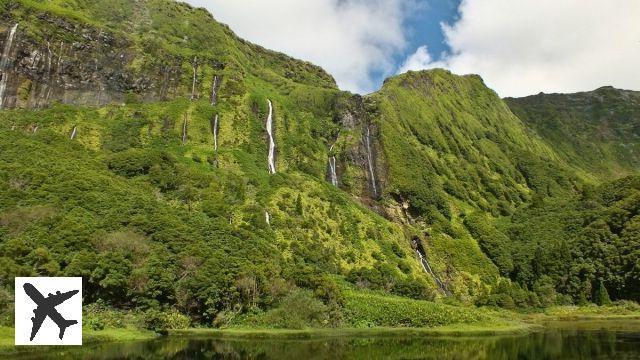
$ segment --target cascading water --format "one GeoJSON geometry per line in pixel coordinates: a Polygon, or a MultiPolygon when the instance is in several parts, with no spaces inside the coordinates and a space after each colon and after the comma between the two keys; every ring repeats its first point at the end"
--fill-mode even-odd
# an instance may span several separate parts
{"type": "Polygon", "coordinates": [[[269,173],[272,174],[276,174],[275,159],[275,142],[273,136],[273,108],[271,100],[268,100],[269,112],[266,122],[266,126],[269,139],[268,163],[269,173]]]}
{"type": "Polygon", "coordinates": [[[7,71],[9,67],[10,63],[10,58],[12,46],[14,41],[17,30],[19,24],[15,24],[10,31],[5,44],[0,61],[0,70],[2,78],[0,80],[0,109],[4,108],[5,96],[6,88],[8,81],[8,75],[7,71]]]}
{"type": "MultiPolygon", "coordinates": [[[[329,157],[328,161],[329,179],[332,185],[338,187],[338,179],[336,169],[336,157],[332,155],[332,156],[329,157]]],[[[330,147],[329,152],[331,154],[335,145],[335,143],[330,147]]]]}
{"type": "Polygon", "coordinates": [[[219,117],[217,113],[214,118],[213,130],[214,142],[214,150],[216,153],[217,155],[218,145],[218,123],[219,117]]]}
{"type": "Polygon", "coordinates": [[[424,257],[420,251],[416,249],[416,252],[419,257],[420,261],[421,264],[425,272],[431,274],[430,267],[428,266],[428,262],[426,262],[424,257]]]}
{"type": "Polygon", "coordinates": [[[430,266],[430,265],[424,254],[421,252],[419,248],[416,248],[416,252],[419,258],[421,264],[425,272],[431,276],[435,281],[437,285],[445,294],[450,295],[450,293],[448,289],[445,285],[435,273],[430,266]]]}
{"type": "Polygon", "coordinates": [[[184,123],[183,121],[182,138],[182,143],[183,145],[186,144],[187,140],[187,117],[185,114],[184,123]]]}
{"type": "Polygon", "coordinates": [[[77,132],[77,128],[78,127],[74,126],[71,134],[70,137],[71,140],[75,139],[77,132]]]}
{"type": "Polygon", "coordinates": [[[216,105],[217,101],[217,89],[219,85],[219,79],[218,75],[214,75],[212,87],[211,101],[211,105],[216,105]]]}
{"type": "Polygon", "coordinates": [[[336,170],[336,160],[335,156],[331,156],[329,159],[329,163],[330,179],[332,185],[338,187],[338,180],[336,170]]]}
{"type": "Polygon", "coordinates": [[[192,90],[191,99],[192,101],[197,99],[198,97],[196,93],[197,74],[198,66],[197,57],[194,57],[194,59],[192,65],[193,75],[192,86],[192,90]]]}
{"type": "Polygon", "coordinates": [[[266,210],[265,213],[265,220],[268,226],[269,224],[270,226],[270,215],[266,210]]]}
{"type": "Polygon", "coordinates": [[[373,157],[371,149],[370,130],[370,126],[367,126],[366,128],[365,145],[367,153],[367,159],[371,185],[375,197],[379,196],[376,184],[374,164],[373,161],[373,157]]]}

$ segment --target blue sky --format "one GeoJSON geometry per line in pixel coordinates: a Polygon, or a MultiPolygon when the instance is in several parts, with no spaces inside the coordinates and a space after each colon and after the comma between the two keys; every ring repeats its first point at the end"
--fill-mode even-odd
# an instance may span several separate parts
{"type": "MultiPolygon", "coordinates": [[[[446,44],[442,30],[441,23],[454,24],[459,15],[458,10],[461,0],[419,0],[416,4],[416,11],[410,11],[405,21],[405,30],[407,42],[408,43],[404,51],[398,51],[393,57],[396,67],[399,68],[409,56],[415,52],[420,46],[427,46],[434,60],[440,60],[442,53],[446,53],[450,52],[450,47],[446,44]]],[[[371,74],[375,79],[376,84],[380,85],[386,76],[383,72],[378,71],[371,74]]]]}
{"type": "Polygon", "coordinates": [[[341,89],[366,94],[377,90],[384,78],[409,70],[419,70],[437,67],[448,69],[457,74],[479,74],[500,96],[522,96],[544,92],[567,92],[588,91],[606,85],[640,91],[640,27],[638,23],[640,0],[617,0],[613,2],[598,0],[303,0],[271,0],[267,3],[263,0],[183,0],[193,5],[207,8],[217,20],[227,24],[240,36],[252,42],[319,65],[333,75],[341,89]],[[443,22],[447,36],[443,36],[443,22]]]}

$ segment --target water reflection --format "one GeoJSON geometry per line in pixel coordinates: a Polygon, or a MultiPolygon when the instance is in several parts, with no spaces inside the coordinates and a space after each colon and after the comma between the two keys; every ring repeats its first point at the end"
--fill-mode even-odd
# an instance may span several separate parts
{"type": "Polygon", "coordinates": [[[55,349],[45,353],[33,353],[14,357],[20,359],[215,359],[431,359],[620,359],[640,359],[640,333],[636,332],[601,330],[565,330],[557,329],[522,336],[467,338],[401,337],[383,338],[330,338],[310,340],[254,340],[195,338],[165,338],[151,341],[132,343],[108,344],[72,349],[55,349]]]}

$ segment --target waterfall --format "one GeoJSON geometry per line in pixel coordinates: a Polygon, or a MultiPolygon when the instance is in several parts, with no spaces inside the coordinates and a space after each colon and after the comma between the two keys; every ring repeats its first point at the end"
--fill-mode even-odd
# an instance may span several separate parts
{"type": "Polygon", "coordinates": [[[186,113],[185,115],[182,132],[182,143],[183,145],[186,144],[187,140],[187,118],[186,113]]]}
{"type": "Polygon", "coordinates": [[[335,156],[331,156],[329,159],[330,180],[333,186],[338,186],[338,180],[336,172],[336,160],[335,156]]]}
{"type": "Polygon", "coordinates": [[[216,153],[217,155],[218,145],[218,122],[219,118],[218,114],[216,114],[214,120],[213,128],[214,144],[214,150],[216,153]]]}
{"type": "Polygon", "coordinates": [[[197,57],[194,57],[193,64],[192,62],[193,75],[192,88],[192,92],[191,99],[192,101],[197,99],[196,91],[197,73],[198,65],[197,61],[197,57]]]}
{"type": "Polygon", "coordinates": [[[212,87],[211,101],[211,105],[216,105],[217,101],[217,89],[219,85],[219,79],[218,75],[214,75],[212,87]]]}
{"type": "Polygon", "coordinates": [[[0,61],[0,70],[2,78],[0,80],[0,109],[4,108],[5,93],[8,80],[8,76],[7,71],[9,67],[11,51],[15,36],[16,32],[17,32],[18,24],[15,24],[10,31],[5,44],[0,61]]]}
{"type": "Polygon", "coordinates": [[[269,112],[266,122],[266,126],[269,139],[268,163],[269,173],[274,174],[276,173],[275,160],[275,143],[273,135],[273,108],[271,100],[268,100],[269,112]]]}
{"type": "Polygon", "coordinates": [[[48,58],[47,65],[47,84],[45,84],[44,99],[45,104],[48,103],[49,97],[50,97],[54,81],[53,82],[54,75],[52,72],[52,68],[53,54],[51,50],[51,45],[49,41],[47,41],[48,58]]]}
{"type": "Polygon", "coordinates": [[[426,273],[432,276],[435,281],[437,286],[447,295],[451,295],[448,289],[445,285],[440,279],[433,271],[427,259],[426,258],[419,249],[415,250],[419,258],[420,262],[423,268],[426,273]]]}
{"type": "Polygon", "coordinates": [[[374,168],[373,157],[371,149],[370,132],[370,128],[368,125],[366,128],[365,144],[367,153],[367,159],[370,178],[371,184],[373,191],[375,197],[378,197],[378,193],[376,185],[375,173],[374,168]]]}
{"type": "Polygon", "coordinates": [[[38,126],[36,125],[33,130],[33,134],[35,134],[37,131],[38,130],[38,126]]]}
{"type": "Polygon", "coordinates": [[[74,125],[72,132],[70,136],[70,139],[73,140],[76,136],[77,131],[77,127],[75,126],[74,125]]]}
{"type": "Polygon", "coordinates": [[[428,262],[426,262],[424,257],[420,251],[416,249],[416,252],[419,257],[420,262],[425,272],[430,274],[432,273],[430,270],[430,266],[428,266],[428,262]]]}
{"type": "Polygon", "coordinates": [[[270,215],[266,210],[265,213],[265,220],[268,226],[269,224],[270,226],[270,215]]]}

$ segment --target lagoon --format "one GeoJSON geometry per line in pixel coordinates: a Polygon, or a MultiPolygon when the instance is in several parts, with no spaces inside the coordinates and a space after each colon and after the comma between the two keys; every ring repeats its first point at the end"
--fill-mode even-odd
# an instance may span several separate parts
{"type": "Polygon", "coordinates": [[[493,336],[476,336],[472,335],[450,336],[420,335],[377,332],[371,336],[313,336],[303,339],[295,339],[279,337],[227,337],[187,335],[183,336],[169,336],[145,341],[97,344],[78,348],[50,348],[45,352],[31,352],[14,355],[11,359],[210,359],[444,359],[640,359],[640,321],[617,322],[613,321],[571,322],[549,323],[541,330],[524,334],[493,336]]]}

